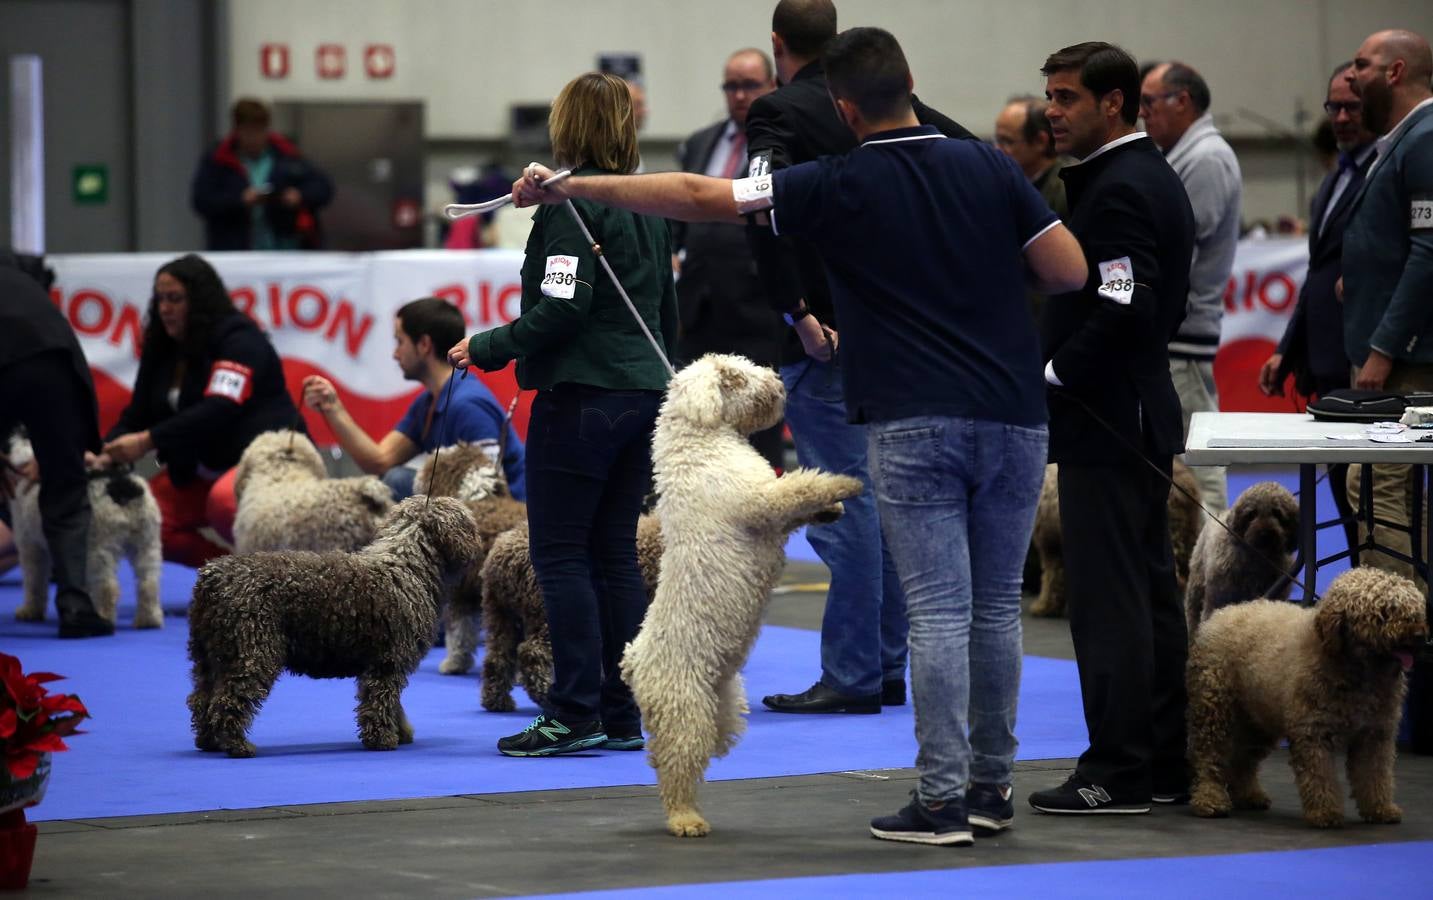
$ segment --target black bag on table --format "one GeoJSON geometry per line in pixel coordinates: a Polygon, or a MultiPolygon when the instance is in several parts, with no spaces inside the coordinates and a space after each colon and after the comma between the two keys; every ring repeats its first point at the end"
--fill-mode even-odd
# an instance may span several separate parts
{"type": "Polygon", "coordinates": [[[1416,393],[1402,394],[1393,392],[1355,389],[1337,389],[1307,405],[1307,411],[1320,421],[1342,421],[1363,422],[1398,421],[1408,406],[1433,405],[1433,393],[1416,393]]]}

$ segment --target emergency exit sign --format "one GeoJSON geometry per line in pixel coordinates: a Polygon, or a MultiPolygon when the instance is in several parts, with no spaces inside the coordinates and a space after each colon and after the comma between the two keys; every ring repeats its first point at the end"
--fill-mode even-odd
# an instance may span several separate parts
{"type": "Polygon", "coordinates": [[[73,167],[72,188],[73,202],[82,205],[102,205],[107,203],[109,183],[107,165],[77,165],[73,167]]]}

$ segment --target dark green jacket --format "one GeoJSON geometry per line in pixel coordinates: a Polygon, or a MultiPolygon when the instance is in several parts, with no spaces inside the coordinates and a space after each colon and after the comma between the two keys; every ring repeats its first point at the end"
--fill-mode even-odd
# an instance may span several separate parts
{"type": "MultiPolygon", "coordinates": [[[[523,389],[548,389],[565,382],[619,390],[665,390],[668,373],[595,256],[565,204],[543,206],[536,212],[523,266],[521,315],[513,322],[473,336],[468,345],[472,363],[485,371],[499,370],[510,360],[517,359],[517,381],[523,389]],[[562,257],[577,260],[574,279],[562,257]]],[[[664,219],[638,215],[580,200],[575,205],[652,334],[670,359],[676,342],[678,315],[668,227],[664,219]]],[[[611,174],[585,168],[573,174],[611,174]]]]}

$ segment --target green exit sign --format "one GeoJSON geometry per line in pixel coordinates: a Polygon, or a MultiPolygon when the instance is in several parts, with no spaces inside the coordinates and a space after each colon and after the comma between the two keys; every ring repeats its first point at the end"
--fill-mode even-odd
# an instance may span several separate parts
{"type": "Polygon", "coordinates": [[[76,204],[89,205],[101,205],[107,203],[109,182],[107,165],[77,165],[73,167],[72,188],[73,199],[76,204]]]}

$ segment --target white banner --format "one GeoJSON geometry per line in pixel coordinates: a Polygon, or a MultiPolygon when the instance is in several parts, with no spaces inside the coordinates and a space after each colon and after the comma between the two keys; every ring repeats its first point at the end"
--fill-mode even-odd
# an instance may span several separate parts
{"type": "Polygon", "coordinates": [[[1291,237],[1241,241],[1237,249],[1234,265],[1225,293],[1220,348],[1215,361],[1215,370],[1220,409],[1224,411],[1289,411],[1294,408],[1289,397],[1267,398],[1258,390],[1258,373],[1264,362],[1274,351],[1296,306],[1308,267],[1308,239],[1291,237]]]}

